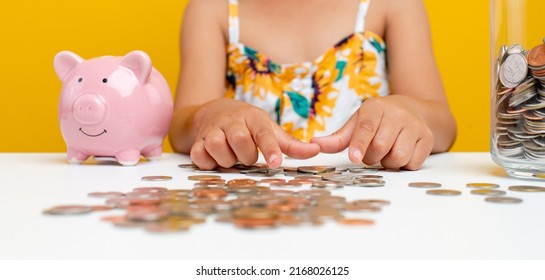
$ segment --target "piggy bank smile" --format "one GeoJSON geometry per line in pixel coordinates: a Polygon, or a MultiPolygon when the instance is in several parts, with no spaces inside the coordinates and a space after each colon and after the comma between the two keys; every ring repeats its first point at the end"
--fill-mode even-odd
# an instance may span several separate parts
{"type": "Polygon", "coordinates": [[[86,133],[80,126],[79,131],[81,132],[85,135],[91,137],[98,137],[108,132],[107,131],[105,128],[102,132],[101,132],[97,134],[94,134],[86,133]]]}

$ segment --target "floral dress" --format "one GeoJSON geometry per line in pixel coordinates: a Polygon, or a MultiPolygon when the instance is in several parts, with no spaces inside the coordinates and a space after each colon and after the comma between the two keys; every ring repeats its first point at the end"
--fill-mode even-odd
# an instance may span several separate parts
{"type": "Polygon", "coordinates": [[[227,47],[227,69],[225,97],[235,98],[261,108],[267,112],[271,118],[286,131],[302,141],[308,141],[315,136],[325,136],[340,129],[367,98],[389,95],[389,89],[386,65],[385,44],[382,38],[374,33],[364,30],[365,19],[370,0],[361,0],[359,7],[354,33],[341,40],[329,49],[315,61],[291,64],[278,64],[270,60],[263,54],[239,42],[238,0],[229,0],[229,43],[227,47]]]}

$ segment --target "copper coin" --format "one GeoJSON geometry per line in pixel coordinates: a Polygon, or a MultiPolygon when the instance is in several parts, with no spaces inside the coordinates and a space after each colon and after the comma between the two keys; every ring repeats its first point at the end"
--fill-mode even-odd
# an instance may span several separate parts
{"type": "Polygon", "coordinates": [[[170,176],[165,176],[162,175],[158,176],[145,176],[141,178],[141,180],[146,181],[165,181],[172,180],[172,177],[170,176]]]}
{"type": "Polygon", "coordinates": [[[257,185],[257,181],[253,179],[231,179],[233,180],[229,180],[226,185],[229,187],[240,187],[255,186],[257,185]]]}
{"type": "Polygon", "coordinates": [[[219,188],[207,188],[209,189],[205,189],[199,190],[194,192],[194,196],[197,197],[216,198],[216,199],[219,198],[227,196],[227,192],[223,189],[219,188]]]}
{"type": "Polygon", "coordinates": [[[44,214],[59,215],[77,215],[89,213],[93,211],[92,207],[88,206],[80,205],[63,205],[59,206],[56,206],[46,210],[43,212],[44,214]]]}
{"type": "Polygon", "coordinates": [[[232,220],[234,221],[233,222],[237,227],[249,229],[266,228],[273,227],[277,225],[278,219],[274,218],[275,219],[254,219],[240,218],[236,218],[232,220]]]}
{"type": "Polygon", "coordinates": [[[189,177],[188,175],[188,180],[197,181],[199,181],[209,179],[221,179],[221,176],[217,175],[190,175],[189,177]]]}
{"type": "Polygon", "coordinates": [[[99,205],[95,206],[91,206],[93,212],[94,211],[108,211],[114,209],[114,207],[105,205],[99,205]]]}
{"type": "Polygon", "coordinates": [[[248,219],[273,219],[278,217],[278,212],[276,211],[264,208],[256,207],[241,207],[243,208],[236,209],[233,213],[233,217],[239,219],[237,218],[248,219]]]}
{"type": "Polygon", "coordinates": [[[528,54],[527,56],[528,64],[533,67],[537,67],[544,66],[545,64],[545,44],[540,44],[532,49],[528,54]]]}
{"type": "Polygon", "coordinates": [[[163,187],[138,187],[140,188],[135,188],[134,187],[133,192],[142,193],[164,193],[168,191],[168,189],[163,187]]]}
{"type": "Polygon", "coordinates": [[[117,215],[113,216],[105,216],[100,219],[102,221],[114,223],[115,222],[121,222],[126,221],[126,217],[121,215],[117,215]]]}
{"type": "Polygon", "coordinates": [[[340,224],[347,225],[364,226],[373,225],[375,221],[367,219],[351,218],[341,218],[336,221],[340,224]]]}
{"type": "Polygon", "coordinates": [[[88,194],[89,197],[104,198],[108,199],[109,198],[113,198],[122,197],[124,194],[120,192],[92,192],[88,194]]]}
{"type": "Polygon", "coordinates": [[[377,212],[381,211],[381,208],[379,207],[373,206],[369,204],[365,205],[363,204],[347,203],[349,204],[345,204],[343,209],[347,211],[367,212],[377,212]]]}
{"type": "Polygon", "coordinates": [[[303,190],[298,192],[299,195],[310,198],[316,198],[325,196],[329,196],[331,193],[330,191],[322,189],[315,189],[313,190],[303,190]]]}
{"type": "Polygon", "coordinates": [[[356,200],[352,202],[352,203],[360,205],[364,205],[381,206],[386,206],[391,204],[391,202],[387,200],[379,199],[364,199],[360,200],[356,200]]]}

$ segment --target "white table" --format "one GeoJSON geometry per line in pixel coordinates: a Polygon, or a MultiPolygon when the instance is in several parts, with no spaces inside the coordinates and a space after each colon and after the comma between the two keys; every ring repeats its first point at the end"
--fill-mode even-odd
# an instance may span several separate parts
{"type": "MultiPolygon", "coordinates": [[[[488,182],[500,184],[503,191],[510,185],[530,184],[544,186],[543,182],[522,180],[508,177],[491,159],[488,153],[448,153],[431,156],[420,171],[380,172],[386,181],[386,186],[381,188],[345,188],[333,192],[351,199],[372,198],[391,200],[391,205],[384,207],[382,212],[362,215],[377,221],[373,227],[349,227],[330,222],[322,226],[283,227],[271,230],[241,230],[230,224],[217,223],[210,217],[204,225],[193,226],[190,231],[173,234],[150,234],[141,229],[121,229],[100,221],[100,217],[113,213],[95,213],[79,216],[49,216],[42,214],[42,210],[60,204],[102,204],[104,200],[86,197],[90,191],[116,191],[127,192],[136,187],[149,186],[163,186],[169,188],[192,188],[192,183],[186,179],[190,172],[179,168],[178,164],[191,162],[186,155],[166,154],[156,162],[142,162],[134,167],[91,163],[72,165],[66,163],[64,153],[2,153],[0,157],[0,259],[220,259],[292,259],[296,260],[351,259],[545,259],[545,193],[517,193],[508,191],[508,195],[524,199],[522,204],[504,205],[485,202],[483,196],[473,195],[465,184],[471,182],[488,182]],[[408,183],[414,181],[433,181],[442,183],[444,188],[461,190],[463,195],[454,197],[438,197],[425,194],[426,190],[408,187],[408,183]],[[174,180],[163,182],[145,182],[140,178],[147,175],[171,175],[174,180]]],[[[315,164],[332,165],[350,164],[344,154],[321,155],[305,161],[285,159],[283,166],[294,166],[315,164]]],[[[223,174],[224,178],[245,177],[240,174],[223,174]]],[[[124,212],[116,209],[113,214],[124,212]]]]}

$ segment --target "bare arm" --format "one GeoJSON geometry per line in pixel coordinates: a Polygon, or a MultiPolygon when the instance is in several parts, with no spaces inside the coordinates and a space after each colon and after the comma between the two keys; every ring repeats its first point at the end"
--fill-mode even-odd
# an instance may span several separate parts
{"type": "Polygon", "coordinates": [[[189,153],[194,142],[196,130],[191,125],[196,111],[204,104],[222,97],[224,93],[224,87],[226,63],[226,52],[225,48],[226,42],[221,21],[227,19],[227,1],[223,0],[193,0],[188,3],[184,15],[180,38],[181,54],[181,67],[175,103],[174,116],[169,136],[174,150],[178,152],[189,153]]]}
{"type": "Polygon", "coordinates": [[[449,107],[432,51],[428,21],[422,0],[387,0],[388,10],[386,14],[386,35],[388,63],[393,94],[388,96],[368,99],[361,105],[359,109],[341,129],[329,136],[312,139],[311,142],[318,144],[323,152],[339,152],[348,147],[350,161],[371,164],[379,163],[388,168],[404,168],[412,170],[419,169],[430,153],[446,151],[453,143],[456,133],[456,125],[449,107]]]}
{"type": "Polygon", "coordinates": [[[440,76],[433,53],[429,25],[425,7],[422,0],[390,0],[390,8],[386,20],[386,40],[388,44],[387,52],[392,89],[394,95],[407,97],[406,102],[412,111],[418,113],[430,129],[434,136],[434,143],[432,152],[443,152],[448,150],[453,143],[456,136],[456,125],[448,104],[440,76]]]}
{"type": "Polygon", "coordinates": [[[212,169],[218,166],[229,167],[240,161],[245,164],[255,163],[258,158],[258,150],[262,152],[266,161],[271,168],[279,167],[282,162],[282,153],[295,158],[309,158],[319,153],[319,147],[315,144],[303,143],[290,136],[271,120],[263,110],[249,104],[224,97],[226,70],[226,41],[225,28],[227,21],[227,0],[198,0],[190,2],[186,9],[181,36],[181,68],[174,115],[170,133],[171,142],[175,151],[189,153],[193,162],[203,169],[212,169]]]}

